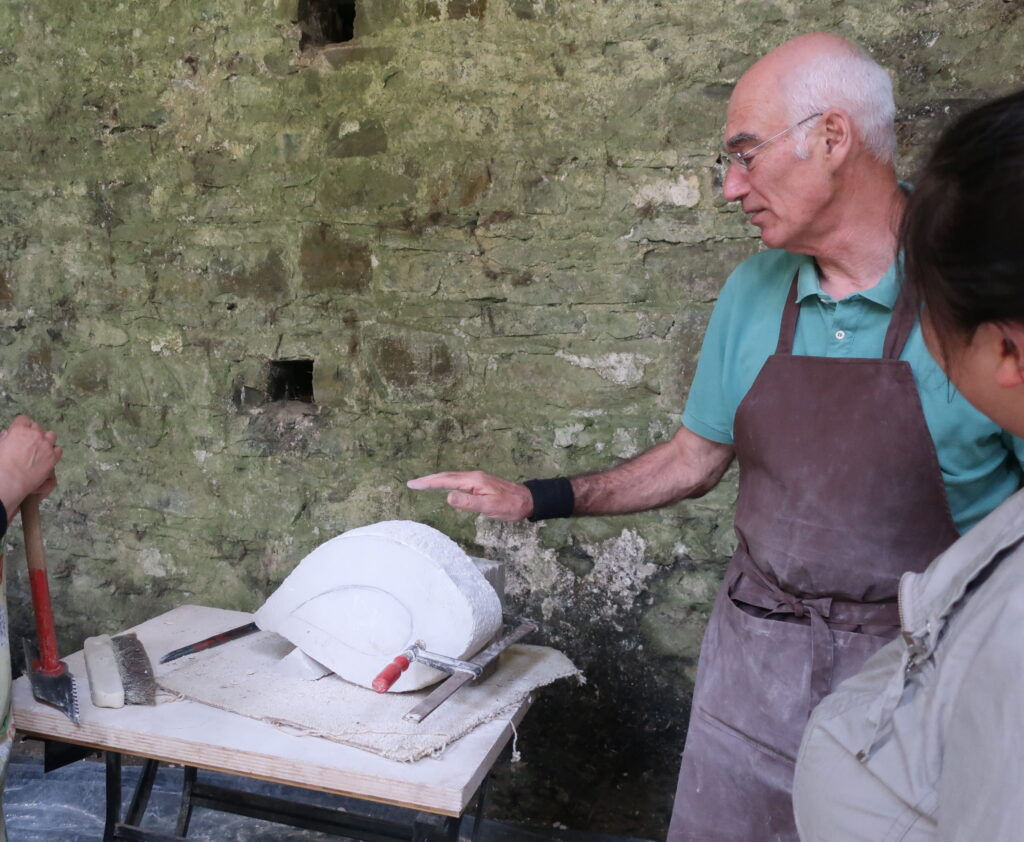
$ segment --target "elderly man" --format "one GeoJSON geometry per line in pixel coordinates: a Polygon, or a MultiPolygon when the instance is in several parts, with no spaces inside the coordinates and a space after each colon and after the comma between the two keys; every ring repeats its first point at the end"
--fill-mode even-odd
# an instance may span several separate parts
{"type": "Polygon", "coordinates": [[[1020,486],[1022,446],[976,411],[954,391],[923,345],[915,302],[899,284],[895,235],[905,201],[893,168],[895,110],[889,77],[873,60],[844,39],[821,33],[796,38],[763,57],[741,78],[730,100],[725,131],[725,198],[740,202],[768,248],[741,264],[726,283],[713,313],[680,429],[674,437],[626,463],[597,474],[516,484],[478,472],[437,474],[410,482],[412,488],[448,488],[450,505],[506,520],[639,511],[701,495],[716,484],[735,455],[741,469],[735,524],[739,542],[705,632],[669,840],[796,840],[790,797],[794,759],[809,712],[834,684],[855,672],[898,629],[897,584],[903,571],[917,571],[1020,486]]]}

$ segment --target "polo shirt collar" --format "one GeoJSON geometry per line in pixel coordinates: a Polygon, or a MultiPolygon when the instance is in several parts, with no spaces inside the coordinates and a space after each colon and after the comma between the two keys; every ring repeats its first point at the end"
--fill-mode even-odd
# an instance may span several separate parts
{"type": "MultiPolygon", "coordinates": [[[[894,309],[900,290],[900,282],[897,270],[902,261],[901,259],[894,262],[875,286],[855,294],[850,297],[860,297],[890,310],[894,309]]],[[[830,300],[830,296],[822,290],[815,260],[809,256],[805,256],[799,266],[797,286],[797,301],[801,302],[809,296],[816,295],[820,298],[830,300]]]]}

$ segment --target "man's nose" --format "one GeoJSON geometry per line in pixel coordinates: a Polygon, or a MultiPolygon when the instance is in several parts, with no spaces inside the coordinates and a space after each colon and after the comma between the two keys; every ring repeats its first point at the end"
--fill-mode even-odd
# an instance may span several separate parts
{"type": "Polygon", "coordinates": [[[749,180],[747,170],[735,162],[727,159],[725,175],[723,181],[723,196],[728,202],[738,201],[749,192],[749,180]]]}

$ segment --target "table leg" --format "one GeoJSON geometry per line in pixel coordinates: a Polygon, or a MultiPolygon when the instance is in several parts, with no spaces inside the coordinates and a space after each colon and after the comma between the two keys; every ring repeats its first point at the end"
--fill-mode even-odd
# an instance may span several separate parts
{"type": "Polygon", "coordinates": [[[483,819],[485,800],[490,779],[489,773],[484,779],[480,786],[477,796],[477,802],[473,817],[473,825],[470,837],[470,842],[477,842],[483,819]]]}
{"type": "Polygon", "coordinates": [[[421,812],[416,814],[413,823],[411,842],[457,842],[460,819],[431,813],[421,812]]]}
{"type": "Polygon", "coordinates": [[[111,751],[105,751],[106,771],[106,812],[103,842],[113,842],[120,821],[121,801],[121,756],[119,752],[111,751]]]}
{"type": "Polygon", "coordinates": [[[140,825],[149,801],[157,771],[159,766],[159,761],[154,759],[146,759],[129,808],[125,820],[125,824],[133,826],[140,825]]]}
{"type": "Polygon", "coordinates": [[[181,802],[176,827],[176,835],[183,838],[187,835],[189,825],[193,809],[193,790],[195,786],[197,777],[197,768],[186,765],[183,769],[183,780],[181,802]]]}

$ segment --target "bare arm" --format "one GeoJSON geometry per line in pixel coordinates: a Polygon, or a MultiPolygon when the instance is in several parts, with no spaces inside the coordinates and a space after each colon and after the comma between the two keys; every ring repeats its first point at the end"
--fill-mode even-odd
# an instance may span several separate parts
{"type": "MultiPolygon", "coordinates": [[[[629,461],[599,473],[574,477],[571,481],[575,497],[574,515],[620,514],[664,507],[685,498],[702,496],[717,484],[733,459],[733,446],[712,442],[681,426],[671,440],[655,446],[629,461]]],[[[477,512],[500,520],[515,521],[524,519],[532,513],[532,495],[525,485],[505,480],[480,471],[438,473],[408,481],[410,489],[449,489],[448,501],[454,508],[477,512]]]]}
{"type": "Polygon", "coordinates": [[[574,515],[621,514],[659,508],[675,503],[683,499],[703,496],[718,483],[733,459],[734,451],[732,446],[711,441],[696,434],[682,426],[672,438],[613,468],[594,474],[578,476],[571,479],[575,500],[574,515]]]}

